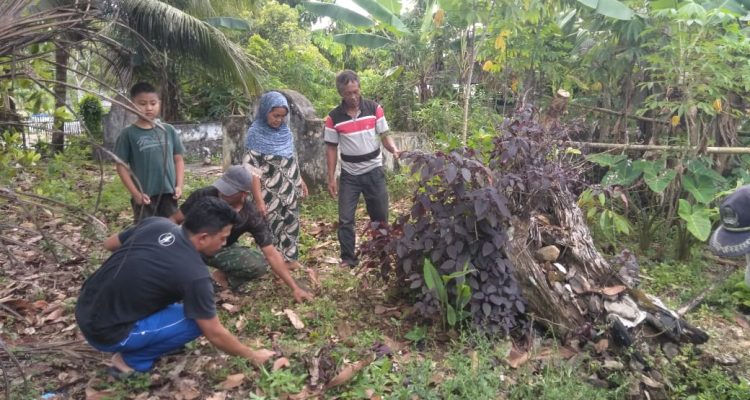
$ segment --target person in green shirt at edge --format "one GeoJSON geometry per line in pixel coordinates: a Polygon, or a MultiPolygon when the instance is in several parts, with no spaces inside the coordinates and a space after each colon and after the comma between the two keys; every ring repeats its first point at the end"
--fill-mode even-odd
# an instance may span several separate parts
{"type": "Polygon", "coordinates": [[[177,201],[182,195],[184,176],[183,146],[173,126],[156,121],[160,111],[160,101],[158,91],[150,84],[143,81],[134,85],[130,91],[131,100],[142,114],[135,123],[123,129],[116,141],[114,152],[120,159],[130,167],[130,172],[125,165],[118,163],[115,168],[123,183],[132,196],[131,201],[135,224],[147,217],[153,216],[170,217],[177,209],[177,201]]]}

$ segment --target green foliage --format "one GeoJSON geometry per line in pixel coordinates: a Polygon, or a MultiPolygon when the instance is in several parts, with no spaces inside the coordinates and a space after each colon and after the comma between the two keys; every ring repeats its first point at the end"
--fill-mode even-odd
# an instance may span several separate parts
{"type": "MultiPolygon", "coordinates": [[[[711,231],[712,221],[718,215],[716,209],[708,206],[720,195],[728,180],[707,166],[710,160],[699,157],[685,162],[680,178],[681,185],[676,187],[682,198],[678,199],[677,214],[689,233],[702,242],[707,240],[711,231]]],[[[668,166],[678,161],[668,159],[650,160],[629,160],[625,154],[613,155],[602,153],[585,156],[587,160],[608,169],[601,182],[604,187],[620,186],[625,188],[632,187],[641,179],[645,182],[650,191],[657,195],[663,195],[666,189],[674,185],[678,174],[678,168],[668,166]]],[[[605,209],[601,214],[599,225],[603,228],[615,225],[613,230],[628,234],[630,230],[627,218],[623,215],[607,213],[605,209]]],[[[578,204],[588,208],[587,215],[590,219],[596,215],[598,207],[591,200],[591,195],[584,192],[578,204]]]]}
{"type": "Polygon", "coordinates": [[[263,87],[277,89],[289,88],[300,92],[312,102],[317,112],[323,115],[336,105],[339,99],[334,86],[334,72],[330,63],[313,43],[309,30],[298,25],[299,11],[271,0],[249,19],[254,33],[249,39],[245,49],[248,54],[252,54],[257,62],[267,73],[262,79],[263,87]]]}
{"type": "Polygon", "coordinates": [[[306,379],[306,375],[289,369],[282,369],[270,372],[263,367],[260,370],[260,378],[258,382],[258,386],[266,396],[251,395],[251,399],[274,399],[279,398],[282,394],[296,393],[300,392],[306,379]]]}
{"type": "Polygon", "coordinates": [[[343,6],[315,1],[303,1],[303,5],[307,10],[320,17],[328,17],[335,21],[355,27],[354,31],[334,35],[334,40],[342,44],[372,48],[379,48],[391,44],[393,40],[388,33],[399,35],[409,33],[409,29],[399,17],[400,7],[400,2],[396,1],[385,6],[379,1],[373,0],[353,0],[354,4],[366,11],[367,17],[343,6]],[[377,33],[358,31],[356,27],[369,28],[374,26],[383,30],[377,33]],[[375,26],[374,18],[379,23],[375,26]],[[394,11],[397,7],[399,11],[394,11]]]}
{"type": "Polygon", "coordinates": [[[732,292],[732,296],[737,302],[737,303],[741,305],[747,309],[750,309],[750,286],[746,282],[742,281],[736,283],[732,292]]]}
{"type": "Polygon", "coordinates": [[[423,341],[427,338],[427,329],[423,326],[417,325],[404,335],[404,338],[409,340],[415,343],[423,341]]]}
{"type": "Polygon", "coordinates": [[[251,29],[250,24],[246,20],[238,18],[228,17],[213,17],[205,19],[206,22],[215,27],[219,27],[223,28],[236,30],[247,31],[251,29]]]}
{"type": "Polygon", "coordinates": [[[101,102],[98,97],[91,95],[85,95],[78,104],[78,112],[86,127],[94,140],[99,141],[103,140],[103,132],[102,119],[104,111],[101,102]]]}
{"type": "Polygon", "coordinates": [[[688,1],[683,3],[660,7],[655,10],[648,26],[643,33],[649,40],[644,46],[644,61],[648,63],[648,79],[639,84],[644,88],[652,89],[652,94],[643,102],[642,112],[668,110],[680,122],[678,133],[681,141],[690,145],[698,145],[705,140],[712,140],[716,137],[710,123],[721,114],[737,117],[739,112],[730,104],[735,93],[746,92],[750,87],[743,78],[750,72],[750,67],[744,62],[750,47],[750,42],[741,30],[737,19],[718,8],[707,10],[699,3],[688,1]],[[654,88],[668,88],[665,92],[654,88]],[[667,30],[670,35],[662,35],[667,30]]]}
{"type": "MultiPolygon", "coordinates": [[[[641,281],[641,288],[646,292],[665,300],[668,305],[677,307],[686,303],[693,299],[706,288],[710,285],[717,275],[723,274],[724,271],[702,258],[700,254],[696,254],[691,260],[683,262],[674,260],[670,260],[662,262],[654,262],[646,259],[641,265],[641,274],[649,278],[641,281]]],[[[741,275],[733,274],[727,281],[726,286],[721,286],[713,293],[707,297],[706,304],[713,308],[711,313],[729,311],[733,312],[737,305],[731,297],[735,285],[741,281],[741,275]]]]}
{"type": "MultiPolygon", "coordinates": [[[[460,123],[462,116],[460,106],[458,101],[436,98],[430,100],[414,113],[414,117],[419,131],[426,132],[437,136],[441,135],[445,137],[444,141],[448,141],[453,137],[457,137],[461,129],[460,123]]],[[[448,146],[455,149],[458,146],[448,146]]]]}
{"type": "MultiPolygon", "coordinates": [[[[146,0],[129,0],[118,2],[117,9],[105,8],[106,12],[120,16],[124,19],[126,26],[151,44],[173,56],[180,55],[199,62],[200,67],[211,71],[211,77],[221,77],[238,85],[246,92],[257,92],[260,87],[257,78],[257,66],[249,56],[242,51],[241,47],[232,42],[217,28],[165,2],[146,0]]],[[[138,54],[141,60],[156,65],[159,61],[149,59],[149,55],[142,51],[138,54]]],[[[137,52],[143,49],[139,46],[135,46],[137,52]]],[[[161,57],[162,52],[153,52],[161,57]]],[[[125,35],[131,37],[130,32],[125,35]]]]}
{"type": "MultiPolygon", "coordinates": [[[[434,138],[438,147],[447,151],[463,147],[461,140],[462,120],[463,116],[459,101],[439,98],[433,98],[412,114],[416,122],[418,130],[427,133],[434,138]]],[[[503,119],[493,109],[486,107],[487,102],[480,97],[474,98],[470,112],[468,128],[469,132],[467,143],[468,147],[482,151],[488,151],[492,149],[492,141],[496,135],[497,127],[503,119]]]]}
{"type": "Polygon", "coordinates": [[[348,8],[331,3],[325,3],[317,1],[303,1],[302,4],[304,8],[320,17],[324,16],[335,20],[344,22],[353,25],[367,27],[372,26],[375,24],[373,20],[363,15],[348,8]]]}
{"type": "Polygon", "coordinates": [[[428,289],[436,292],[441,306],[443,317],[443,325],[453,327],[458,323],[472,315],[465,309],[471,299],[472,294],[471,287],[463,280],[457,282],[455,288],[455,295],[449,299],[447,287],[448,283],[453,280],[464,276],[475,271],[468,269],[468,261],[465,263],[462,271],[457,271],[448,275],[441,275],[432,264],[429,259],[425,259],[423,268],[425,283],[428,289]]]}
{"type": "Polygon", "coordinates": [[[633,18],[635,14],[628,6],[621,2],[616,0],[578,0],[578,2],[595,10],[596,13],[609,17],[621,20],[629,20],[633,18]]]}
{"type": "Polygon", "coordinates": [[[688,347],[670,363],[666,364],[662,371],[665,378],[671,382],[669,395],[673,398],[696,400],[722,399],[731,400],[747,399],[747,394],[750,390],[750,382],[744,378],[732,377],[719,366],[707,366],[703,367],[693,357],[694,351],[688,347]]]}
{"type": "Polygon", "coordinates": [[[687,200],[679,199],[678,215],[685,221],[687,230],[700,241],[706,241],[710,235],[711,231],[711,219],[710,210],[700,204],[691,205],[687,200]]]}
{"type": "Polygon", "coordinates": [[[580,195],[578,201],[578,206],[582,209],[585,214],[590,227],[603,235],[609,243],[615,244],[630,234],[633,229],[629,220],[621,213],[622,205],[618,196],[607,196],[607,193],[598,189],[586,189],[580,195]]]}
{"type": "Polygon", "coordinates": [[[553,400],[561,399],[588,400],[619,399],[624,398],[628,387],[624,384],[614,388],[603,389],[594,387],[585,382],[588,367],[580,362],[572,364],[554,361],[543,366],[540,372],[536,373],[524,372],[517,379],[517,383],[511,386],[508,398],[521,400],[526,399],[553,400]]]}
{"type": "Polygon", "coordinates": [[[358,399],[373,398],[366,393],[375,390],[376,393],[383,393],[386,388],[398,385],[403,376],[389,357],[384,357],[374,361],[356,376],[351,383],[350,388],[342,393],[341,398],[348,399],[346,398],[358,399]]]}
{"type": "Polygon", "coordinates": [[[3,131],[0,135],[0,184],[5,185],[10,185],[10,180],[17,175],[19,171],[34,166],[41,159],[41,155],[33,149],[25,149],[23,145],[21,134],[17,132],[3,131]]]}
{"type": "Polygon", "coordinates": [[[241,115],[248,111],[250,100],[243,92],[241,88],[222,83],[214,85],[196,84],[188,83],[183,86],[186,102],[183,106],[183,111],[188,119],[193,121],[208,120],[220,120],[225,117],[235,115],[241,115]]]}

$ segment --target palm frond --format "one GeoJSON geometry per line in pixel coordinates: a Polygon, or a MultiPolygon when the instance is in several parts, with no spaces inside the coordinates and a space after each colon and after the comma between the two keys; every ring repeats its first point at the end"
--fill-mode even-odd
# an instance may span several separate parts
{"type": "Polygon", "coordinates": [[[261,89],[257,77],[260,67],[246,54],[240,46],[227,39],[222,32],[207,23],[163,2],[148,0],[124,0],[117,3],[116,8],[110,8],[111,12],[115,12],[128,28],[156,48],[172,54],[191,58],[223,77],[231,79],[240,84],[249,93],[259,93],[261,89]]]}

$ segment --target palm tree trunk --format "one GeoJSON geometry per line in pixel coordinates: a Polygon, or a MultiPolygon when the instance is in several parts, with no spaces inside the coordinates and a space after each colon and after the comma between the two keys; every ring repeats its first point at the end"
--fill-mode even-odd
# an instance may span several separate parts
{"type": "Polygon", "coordinates": [[[179,120],[179,74],[174,62],[169,61],[167,67],[167,73],[164,79],[165,83],[161,90],[162,104],[161,112],[163,121],[172,122],[179,120]]]}
{"type": "MultiPolygon", "coordinates": [[[[55,110],[60,108],[66,106],[67,88],[64,83],[67,82],[67,65],[69,57],[69,53],[62,43],[56,43],[55,58],[56,63],[55,72],[55,77],[56,83],[53,89],[55,96],[55,110]]],[[[62,116],[58,115],[60,113],[55,112],[51,144],[52,152],[57,153],[64,151],[65,138],[64,133],[64,120],[62,116]]]]}

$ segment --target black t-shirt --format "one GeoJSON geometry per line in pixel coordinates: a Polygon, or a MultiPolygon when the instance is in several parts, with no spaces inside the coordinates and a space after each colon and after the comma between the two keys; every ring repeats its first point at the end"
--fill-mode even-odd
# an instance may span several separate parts
{"type": "MultiPolygon", "coordinates": [[[[240,222],[233,226],[230,235],[227,239],[226,247],[236,242],[243,233],[250,233],[253,237],[257,245],[262,248],[273,243],[273,239],[269,227],[265,220],[257,210],[254,205],[250,200],[246,200],[245,204],[239,212],[240,222]]],[[[199,199],[210,196],[219,198],[219,190],[213,186],[209,186],[204,188],[195,190],[180,207],[181,211],[185,216],[195,203],[199,199]]]]}
{"type": "Polygon", "coordinates": [[[186,317],[192,319],[210,319],[216,315],[213,288],[207,268],[183,229],[166,218],[152,217],[144,219],[140,224],[119,234],[121,247],[112,254],[97,271],[84,282],[76,306],[75,315],[81,330],[88,339],[104,345],[117,343],[127,337],[136,322],[177,302],[183,302],[186,317]]]}

